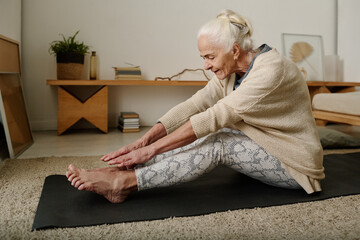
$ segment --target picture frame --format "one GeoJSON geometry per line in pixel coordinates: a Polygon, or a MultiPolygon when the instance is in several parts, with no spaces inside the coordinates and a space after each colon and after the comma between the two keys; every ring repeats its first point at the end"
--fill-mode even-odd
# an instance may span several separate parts
{"type": "MultiPolygon", "coordinates": [[[[5,134],[7,148],[6,155],[10,155],[10,158],[15,158],[32,145],[33,139],[28,116],[27,114],[22,85],[20,59],[19,42],[1,35],[0,36],[0,121],[0,125],[2,138],[5,134]]],[[[1,148],[6,147],[1,141],[1,148]]],[[[1,152],[5,152],[4,149],[0,149],[1,152]]]]}
{"type": "Polygon", "coordinates": [[[28,116],[26,110],[25,103],[21,86],[20,78],[20,74],[6,74],[0,73],[0,118],[4,129],[7,146],[9,155],[11,159],[18,157],[25,150],[32,145],[33,141],[32,133],[30,127],[28,116]]]}
{"type": "Polygon", "coordinates": [[[283,52],[285,56],[295,63],[304,74],[306,81],[324,81],[324,60],[323,41],[322,36],[318,35],[296,34],[287,33],[283,33],[282,36],[283,48],[283,52]]]}

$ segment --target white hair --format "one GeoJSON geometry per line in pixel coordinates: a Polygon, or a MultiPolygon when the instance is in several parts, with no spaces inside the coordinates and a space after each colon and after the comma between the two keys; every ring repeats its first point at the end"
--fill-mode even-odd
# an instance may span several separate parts
{"type": "Polygon", "coordinates": [[[224,10],[219,13],[216,19],[211,20],[201,27],[198,33],[198,37],[205,35],[210,37],[210,41],[220,46],[223,46],[228,53],[232,48],[234,43],[238,43],[241,49],[248,51],[253,50],[253,41],[251,37],[253,32],[252,26],[249,21],[245,18],[236,13],[231,10],[224,10]]]}

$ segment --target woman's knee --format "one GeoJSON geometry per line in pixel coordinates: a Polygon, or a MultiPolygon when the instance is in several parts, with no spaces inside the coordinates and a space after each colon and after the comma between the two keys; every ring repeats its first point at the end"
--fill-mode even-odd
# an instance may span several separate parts
{"type": "Polygon", "coordinates": [[[199,145],[198,146],[200,145],[207,144],[212,144],[216,139],[216,138],[215,134],[210,134],[198,140],[198,143],[195,145],[199,145]]]}

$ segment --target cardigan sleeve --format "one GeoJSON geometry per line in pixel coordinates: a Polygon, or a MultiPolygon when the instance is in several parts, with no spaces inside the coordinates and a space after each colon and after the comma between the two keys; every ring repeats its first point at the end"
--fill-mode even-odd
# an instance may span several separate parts
{"type": "Polygon", "coordinates": [[[235,113],[234,108],[224,103],[224,101],[220,101],[212,107],[207,109],[206,111],[200,113],[195,115],[190,118],[191,124],[198,139],[212,132],[215,132],[221,128],[230,127],[234,124],[242,120],[241,116],[235,113]]]}
{"type": "Polygon", "coordinates": [[[204,111],[215,104],[217,101],[223,97],[223,90],[221,85],[218,79],[214,77],[209,82],[206,86],[198,91],[190,98],[184,102],[177,105],[171,109],[165,114],[159,120],[164,126],[168,134],[172,132],[184,124],[194,115],[204,111]]]}

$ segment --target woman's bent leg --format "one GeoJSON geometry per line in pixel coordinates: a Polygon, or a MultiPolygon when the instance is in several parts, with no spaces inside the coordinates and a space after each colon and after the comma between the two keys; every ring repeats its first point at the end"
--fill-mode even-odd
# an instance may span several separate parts
{"type": "Polygon", "coordinates": [[[300,189],[301,187],[288,173],[277,158],[273,156],[255,142],[245,135],[235,130],[233,130],[222,135],[224,149],[223,164],[227,165],[235,170],[269,185],[292,189],[300,189]]]}

